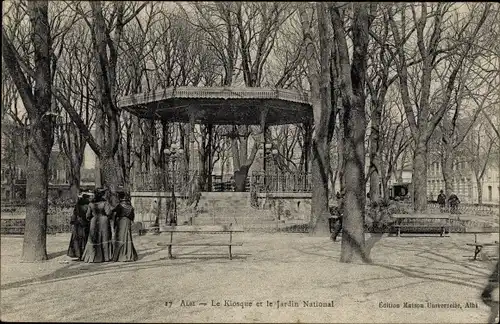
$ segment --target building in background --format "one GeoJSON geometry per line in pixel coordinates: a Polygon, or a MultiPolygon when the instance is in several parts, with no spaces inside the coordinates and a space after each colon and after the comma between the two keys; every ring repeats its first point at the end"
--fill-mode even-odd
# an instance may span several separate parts
{"type": "MultiPolygon", "coordinates": [[[[455,158],[453,163],[451,184],[452,190],[459,198],[461,202],[472,203],[499,204],[500,198],[500,153],[498,139],[492,131],[489,124],[485,121],[478,120],[470,130],[467,135],[453,153],[455,158]],[[480,182],[477,180],[484,168],[484,173],[480,182]]],[[[429,163],[427,173],[427,192],[430,199],[435,200],[440,190],[445,190],[445,182],[443,177],[440,150],[439,144],[431,148],[429,158],[429,163]]],[[[463,118],[457,122],[457,135],[461,131],[465,131],[470,123],[470,118],[463,118]]],[[[441,138],[440,131],[436,130],[437,143],[440,143],[441,138]]]]}
{"type": "MultiPolygon", "coordinates": [[[[26,182],[26,169],[27,155],[25,149],[26,127],[16,124],[8,119],[3,119],[2,124],[1,149],[1,163],[0,167],[1,175],[1,196],[2,202],[17,201],[23,201],[25,198],[26,182]]],[[[65,155],[61,150],[56,138],[49,161],[49,187],[52,198],[63,195],[65,191],[69,190],[69,171],[67,159],[65,155]]],[[[81,185],[91,186],[94,182],[95,164],[95,155],[87,144],[85,149],[84,158],[81,170],[81,185]]]]}
{"type": "MultiPolygon", "coordinates": [[[[478,203],[479,199],[479,192],[475,174],[471,166],[471,162],[466,160],[458,160],[453,166],[453,174],[452,185],[453,191],[459,198],[462,202],[473,203],[478,203]]],[[[489,204],[498,204],[500,195],[500,173],[498,169],[493,163],[489,163],[485,170],[482,187],[482,202],[489,204]]],[[[442,175],[442,167],[440,162],[434,162],[428,166],[427,179],[428,183],[427,187],[429,199],[435,200],[440,190],[445,190],[445,182],[442,175]]]]}

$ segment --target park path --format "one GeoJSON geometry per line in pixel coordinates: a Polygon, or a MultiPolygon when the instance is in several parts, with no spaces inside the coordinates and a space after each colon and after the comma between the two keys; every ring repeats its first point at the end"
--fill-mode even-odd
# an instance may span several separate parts
{"type": "MultiPolygon", "coordinates": [[[[237,237],[245,244],[234,248],[235,259],[228,261],[225,248],[174,248],[175,260],[167,260],[167,250],[159,248],[155,244],[167,237],[148,235],[134,238],[141,259],[133,263],[86,264],[78,262],[66,262],[65,252],[70,235],[58,234],[47,237],[51,260],[40,263],[21,263],[19,259],[23,238],[1,236],[1,321],[34,321],[193,322],[307,322],[451,323],[483,323],[488,315],[488,308],[480,303],[479,295],[492,266],[492,261],[469,261],[473,251],[464,244],[474,239],[472,235],[453,234],[449,237],[383,237],[372,249],[373,265],[339,263],[340,245],[323,238],[310,237],[305,234],[279,234],[245,233],[237,237]],[[427,302],[434,304],[445,303],[462,307],[451,309],[429,308],[427,302]],[[304,301],[313,304],[334,302],[333,307],[304,307],[304,301]],[[424,304],[425,308],[402,308],[404,303],[424,304]],[[284,302],[279,309],[275,306],[278,300],[284,302]],[[478,308],[466,308],[466,303],[470,303],[478,308]],[[196,306],[183,306],[192,302],[196,306]],[[400,308],[387,308],[399,304],[400,308]]],[[[483,234],[486,240],[493,240],[497,234],[483,234]]],[[[186,236],[186,241],[200,238],[186,236]]]]}

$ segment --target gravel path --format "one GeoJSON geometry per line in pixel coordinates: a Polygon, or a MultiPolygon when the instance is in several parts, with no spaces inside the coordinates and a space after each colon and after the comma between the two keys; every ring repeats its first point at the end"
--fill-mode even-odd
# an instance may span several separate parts
{"type": "MultiPolygon", "coordinates": [[[[489,309],[480,302],[479,295],[493,266],[492,261],[469,261],[474,251],[464,243],[473,241],[475,236],[467,234],[452,234],[448,237],[431,236],[383,237],[372,250],[373,265],[339,263],[340,243],[333,243],[327,238],[310,237],[305,234],[277,234],[245,233],[234,238],[244,243],[242,247],[234,247],[235,259],[228,261],[226,247],[173,247],[177,259],[167,260],[167,250],[156,246],[157,241],[166,240],[166,236],[148,235],[134,238],[140,259],[133,263],[88,264],[69,261],[65,255],[70,234],[57,234],[48,237],[48,251],[52,259],[39,263],[23,263],[19,261],[22,245],[22,237],[1,236],[1,321],[174,322],[331,322],[354,323],[485,323],[489,309]]],[[[498,234],[481,234],[478,240],[493,241],[498,238],[498,234]]],[[[204,239],[197,236],[185,236],[184,240],[204,239]]]]}

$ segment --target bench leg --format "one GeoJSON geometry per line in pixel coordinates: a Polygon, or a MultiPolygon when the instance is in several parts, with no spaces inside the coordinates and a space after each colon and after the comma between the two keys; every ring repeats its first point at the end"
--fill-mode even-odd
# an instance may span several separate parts
{"type": "Polygon", "coordinates": [[[169,259],[173,259],[172,252],[171,254],[172,246],[171,244],[173,243],[173,232],[170,232],[170,245],[168,247],[168,255],[169,259]]]}
{"type": "Polygon", "coordinates": [[[482,248],[478,246],[476,246],[474,254],[474,260],[477,260],[477,257],[480,252],[481,252],[482,248]]]}
{"type": "Polygon", "coordinates": [[[232,259],[232,251],[231,250],[232,246],[230,244],[229,246],[229,257],[231,261],[232,259]]]}

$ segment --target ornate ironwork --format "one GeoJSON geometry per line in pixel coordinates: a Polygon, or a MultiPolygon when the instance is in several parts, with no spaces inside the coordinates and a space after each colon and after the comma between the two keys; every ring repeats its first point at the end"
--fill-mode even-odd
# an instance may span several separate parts
{"type": "Polygon", "coordinates": [[[210,87],[179,87],[175,88],[169,88],[161,90],[121,97],[118,101],[118,107],[125,107],[139,105],[154,101],[158,101],[176,98],[209,98],[232,99],[239,99],[243,98],[252,99],[276,99],[289,101],[306,104],[309,104],[309,97],[307,93],[302,94],[295,91],[283,89],[259,88],[248,88],[244,87],[238,88],[210,87]]]}
{"type": "Polygon", "coordinates": [[[282,171],[272,172],[254,171],[251,175],[251,192],[311,192],[312,188],[311,183],[311,174],[303,172],[280,172],[282,171]]]}

